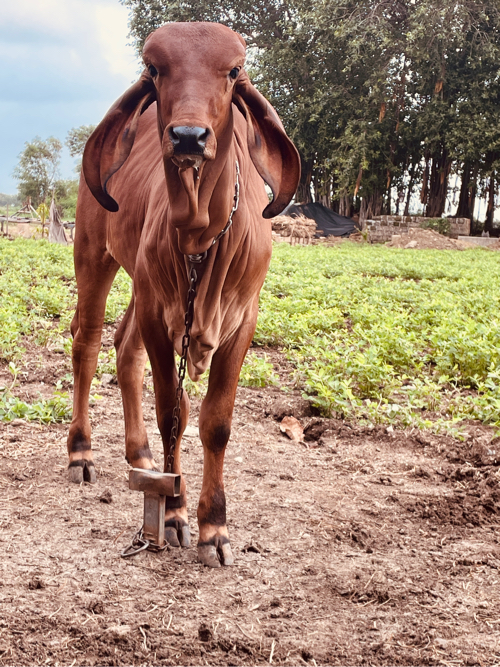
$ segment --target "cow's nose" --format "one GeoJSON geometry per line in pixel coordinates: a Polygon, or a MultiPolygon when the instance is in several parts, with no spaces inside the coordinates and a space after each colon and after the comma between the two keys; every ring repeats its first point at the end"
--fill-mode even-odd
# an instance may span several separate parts
{"type": "Polygon", "coordinates": [[[201,127],[183,126],[171,127],[169,133],[174,149],[174,154],[193,155],[203,155],[209,135],[209,130],[201,127]]]}

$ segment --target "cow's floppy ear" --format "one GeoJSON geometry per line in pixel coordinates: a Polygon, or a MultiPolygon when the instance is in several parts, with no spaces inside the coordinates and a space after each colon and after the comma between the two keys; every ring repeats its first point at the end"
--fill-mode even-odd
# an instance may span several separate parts
{"type": "Polygon", "coordinates": [[[125,92],[123,96],[114,104],[89,138],[84,151],[82,165],[84,177],[92,193],[98,202],[109,211],[116,212],[119,208],[117,202],[107,193],[106,186],[109,179],[115,172],[119,170],[130,154],[136,135],[139,117],[156,98],[156,94],[154,84],[148,71],[144,70],[139,80],[125,92]]]}
{"type": "Polygon", "coordinates": [[[290,202],[296,191],[300,177],[300,158],[297,150],[286,134],[282,124],[274,108],[252,84],[246,72],[242,70],[235,84],[233,96],[233,101],[247,120],[247,137],[250,156],[259,174],[270,187],[273,193],[273,201],[263,210],[263,218],[271,218],[281,213],[290,202]]]}

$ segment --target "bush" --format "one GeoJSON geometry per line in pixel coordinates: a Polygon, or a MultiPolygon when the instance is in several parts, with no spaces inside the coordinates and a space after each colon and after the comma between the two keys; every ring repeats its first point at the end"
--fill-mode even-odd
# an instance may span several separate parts
{"type": "Polygon", "coordinates": [[[445,218],[429,218],[420,224],[421,228],[426,229],[430,229],[435,231],[442,235],[449,236],[451,228],[451,223],[449,219],[445,218]]]}

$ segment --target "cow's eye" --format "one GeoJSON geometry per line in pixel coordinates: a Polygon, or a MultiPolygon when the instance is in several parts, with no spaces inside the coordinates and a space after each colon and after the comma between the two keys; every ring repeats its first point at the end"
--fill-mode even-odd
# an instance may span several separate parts
{"type": "Polygon", "coordinates": [[[235,67],[230,71],[229,75],[231,79],[235,80],[238,76],[240,69],[241,68],[235,67]]]}
{"type": "Polygon", "coordinates": [[[158,74],[158,72],[156,68],[152,65],[148,65],[148,70],[150,74],[153,78],[157,76],[158,74]]]}

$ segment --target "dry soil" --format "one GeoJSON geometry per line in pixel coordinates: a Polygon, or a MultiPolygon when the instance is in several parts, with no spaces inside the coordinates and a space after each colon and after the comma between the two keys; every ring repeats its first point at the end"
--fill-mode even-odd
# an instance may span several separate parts
{"type": "MultiPolygon", "coordinates": [[[[72,485],[66,480],[66,425],[42,426],[22,421],[0,425],[0,665],[237,665],[241,664],[324,665],[490,665],[500,662],[499,444],[490,429],[470,423],[465,442],[419,432],[400,432],[378,426],[371,428],[315,417],[296,390],[239,389],[225,468],[229,528],[236,560],[233,568],[208,569],[197,563],[195,518],[202,471],[202,444],[196,436],[183,439],[183,466],[188,483],[193,547],[183,550],[172,548],[160,554],[144,552],[127,561],[119,557],[141,523],[142,497],[127,487],[128,468],[123,455],[124,433],[119,388],[108,379],[93,389],[102,397],[91,407],[98,485],[72,485]],[[305,426],[305,442],[292,442],[279,431],[280,420],[291,413],[305,426]]],[[[23,398],[52,391],[54,383],[69,373],[69,360],[56,350],[31,348],[16,393],[23,398]]],[[[144,390],[145,411],[155,457],[161,458],[149,377],[144,390]]],[[[196,427],[200,401],[193,399],[190,426],[196,427]]],[[[6,367],[0,368],[0,384],[6,384],[6,367]]],[[[104,343],[111,346],[112,330],[107,329],[104,343]]],[[[282,374],[285,385],[289,370],[283,361],[282,374]]]]}

